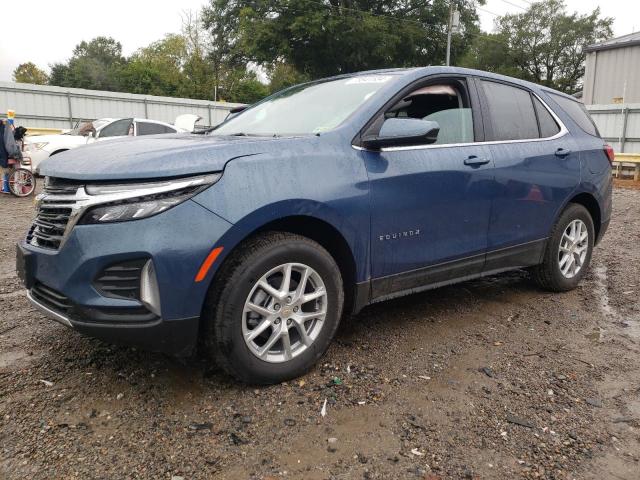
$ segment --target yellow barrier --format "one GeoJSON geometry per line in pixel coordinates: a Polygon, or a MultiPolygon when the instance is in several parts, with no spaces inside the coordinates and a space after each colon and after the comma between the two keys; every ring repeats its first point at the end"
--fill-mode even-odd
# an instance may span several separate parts
{"type": "Polygon", "coordinates": [[[613,163],[614,168],[613,173],[616,178],[621,178],[625,174],[627,169],[632,170],[634,181],[640,181],[640,154],[622,153],[616,153],[614,162],[613,163]]]}
{"type": "Polygon", "coordinates": [[[33,136],[40,135],[53,135],[62,133],[63,129],[47,128],[41,128],[27,127],[27,135],[33,136]]]}

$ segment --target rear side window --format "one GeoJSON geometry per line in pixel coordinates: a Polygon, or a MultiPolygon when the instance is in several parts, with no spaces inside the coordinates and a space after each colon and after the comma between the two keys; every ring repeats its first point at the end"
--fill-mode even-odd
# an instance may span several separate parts
{"type": "Polygon", "coordinates": [[[552,97],[560,106],[572,119],[573,121],[577,123],[579,127],[587,133],[594,136],[599,136],[599,133],[584,104],[572,99],[554,93],[548,92],[552,97]]]}
{"type": "Polygon", "coordinates": [[[148,122],[137,122],[137,135],[151,135],[169,133],[173,133],[176,131],[164,125],[148,122]]]}
{"type": "Polygon", "coordinates": [[[549,111],[542,103],[539,99],[533,96],[536,111],[540,128],[540,138],[546,138],[551,137],[557,134],[561,129],[549,111]]]}
{"type": "Polygon", "coordinates": [[[530,93],[523,89],[499,83],[483,80],[481,82],[488,104],[488,111],[493,133],[491,140],[518,140],[539,138],[538,125],[530,93]]]}

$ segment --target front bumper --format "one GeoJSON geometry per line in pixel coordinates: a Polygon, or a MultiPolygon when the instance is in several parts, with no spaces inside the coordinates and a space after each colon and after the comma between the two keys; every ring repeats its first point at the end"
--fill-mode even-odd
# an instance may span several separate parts
{"type": "Polygon", "coordinates": [[[36,300],[29,290],[27,296],[32,305],[42,313],[54,320],[81,333],[113,344],[134,346],[143,348],[147,350],[161,352],[177,356],[188,356],[194,349],[199,327],[199,317],[184,319],[177,321],[164,321],[160,319],[152,324],[124,325],[114,325],[76,321],[36,300]]]}
{"type": "Polygon", "coordinates": [[[81,332],[112,343],[132,345],[176,355],[188,355],[196,345],[200,314],[214,269],[210,272],[206,281],[195,283],[194,279],[203,261],[221,236],[231,227],[229,223],[192,201],[189,200],[161,214],[143,220],[99,225],[76,225],[60,250],[40,248],[23,241],[17,246],[29,257],[28,262],[21,262],[21,268],[28,270],[26,283],[30,302],[50,318],[81,332]],[[144,305],[137,299],[114,298],[101,290],[95,281],[109,266],[137,259],[152,259],[155,268],[160,296],[160,315],[154,315],[144,310],[144,305]],[[43,291],[53,296],[42,295],[43,291]]]}

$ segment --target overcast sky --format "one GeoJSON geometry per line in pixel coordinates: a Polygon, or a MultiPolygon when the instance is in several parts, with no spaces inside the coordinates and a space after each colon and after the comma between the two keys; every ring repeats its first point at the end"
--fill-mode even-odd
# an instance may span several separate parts
{"type": "MultiPolygon", "coordinates": [[[[2,29],[0,39],[0,80],[11,80],[11,74],[18,64],[30,61],[47,70],[49,64],[67,61],[76,43],[102,35],[113,37],[122,43],[125,56],[137,49],[163,37],[165,33],[178,32],[181,26],[181,14],[186,10],[198,11],[207,0],[109,0],[82,2],[39,0],[10,1],[3,9],[2,29]]],[[[566,0],[569,10],[584,13],[590,12],[600,3],[605,3],[601,7],[603,15],[615,17],[614,32],[617,37],[640,29],[640,1],[610,0],[603,2],[596,0],[566,0]]],[[[479,12],[483,30],[491,31],[495,14],[514,13],[524,11],[513,4],[526,7],[530,0],[488,0],[479,12]]]]}

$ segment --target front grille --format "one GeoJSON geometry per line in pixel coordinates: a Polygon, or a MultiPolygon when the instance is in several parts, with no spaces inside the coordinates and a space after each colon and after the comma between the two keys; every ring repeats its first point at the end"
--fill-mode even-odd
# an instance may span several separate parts
{"type": "Polygon", "coordinates": [[[112,265],[106,268],[98,275],[94,281],[94,285],[99,292],[107,297],[140,300],[140,283],[141,271],[148,259],[139,259],[112,265]]]}
{"type": "Polygon", "coordinates": [[[75,195],[79,185],[74,182],[66,182],[59,179],[50,179],[45,186],[42,199],[40,200],[35,219],[27,235],[27,243],[38,247],[56,250],[59,248],[64,236],[68,222],[72,212],[72,208],[76,201],[75,195]]]}
{"type": "Polygon", "coordinates": [[[71,310],[72,305],[68,298],[59,292],[38,282],[31,288],[31,294],[35,300],[55,311],[62,314],[66,314],[71,310]]]}

